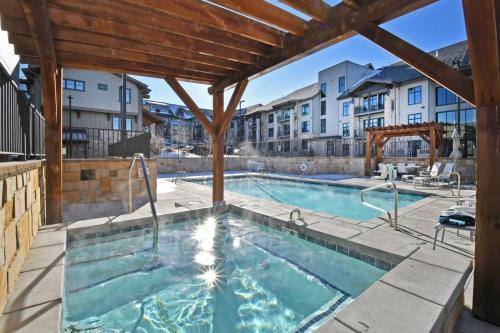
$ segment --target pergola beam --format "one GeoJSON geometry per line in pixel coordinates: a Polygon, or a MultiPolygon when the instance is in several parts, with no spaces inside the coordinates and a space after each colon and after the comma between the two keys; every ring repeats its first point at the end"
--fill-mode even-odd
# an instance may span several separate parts
{"type": "Polygon", "coordinates": [[[242,97],[248,83],[248,79],[240,81],[236,86],[233,92],[232,96],[221,121],[217,126],[216,132],[218,136],[223,136],[228,127],[235,112],[236,108],[242,97]]]}
{"type": "Polygon", "coordinates": [[[477,130],[476,134],[477,150],[477,184],[475,257],[473,303],[472,309],[474,316],[500,326],[500,282],[500,179],[498,173],[500,162],[500,0],[462,0],[463,5],[469,48],[469,55],[471,60],[477,110],[477,130]]]}
{"type": "Polygon", "coordinates": [[[193,22],[210,26],[218,29],[236,34],[276,47],[282,47],[283,43],[284,33],[277,29],[268,25],[258,22],[242,15],[236,15],[231,11],[209,3],[197,0],[123,0],[124,2],[135,5],[140,8],[147,8],[159,12],[166,13],[170,15],[187,19],[193,22]]]}
{"type": "MultiPolygon", "coordinates": [[[[352,23],[353,21],[362,22],[369,22],[380,23],[394,16],[394,12],[400,14],[427,4],[435,0],[401,0],[397,1],[389,0],[372,0],[370,4],[365,6],[358,11],[354,11],[342,3],[329,8],[328,14],[330,18],[329,23],[321,24],[314,22],[309,23],[308,33],[303,37],[291,36],[287,36],[283,49],[278,49],[271,53],[266,57],[259,57],[257,64],[247,66],[239,72],[220,81],[209,89],[209,92],[224,89],[246,78],[251,78],[268,72],[348,38],[355,34],[352,23]]],[[[307,5],[310,1],[304,1],[307,5]]]]}
{"type": "Polygon", "coordinates": [[[287,11],[273,5],[263,0],[211,0],[209,1],[230,9],[250,16],[267,23],[278,27],[296,35],[304,35],[308,27],[306,21],[294,15],[287,11]]]}
{"type": "Polygon", "coordinates": [[[278,0],[281,2],[307,15],[312,17],[313,19],[322,23],[328,22],[329,18],[329,12],[331,7],[322,0],[278,0]]]}
{"type": "Polygon", "coordinates": [[[164,78],[167,83],[177,95],[189,109],[196,117],[213,138],[217,137],[216,136],[215,128],[212,122],[211,123],[205,115],[184,89],[174,77],[168,77],[168,76],[164,78]]]}
{"type": "Polygon", "coordinates": [[[475,106],[474,87],[472,79],[447,65],[431,55],[425,52],[396,36],[373,23],[367,22],[356,22],[354,24],[358,33],[395,55],[429,78],[445,87],[471,104],[475,106]]]}

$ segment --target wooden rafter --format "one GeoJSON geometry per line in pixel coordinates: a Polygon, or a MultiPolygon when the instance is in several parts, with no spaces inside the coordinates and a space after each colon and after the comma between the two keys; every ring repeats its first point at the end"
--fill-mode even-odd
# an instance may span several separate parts
{"type": "Polygon", "coordinates": [[[146,8],[178,17],[183,17],[195,22],[233,33],[273,46],[282,47],[283,43],[284,34],[280,31],[272,27],[243,16],[206,2],[195,0],[122,0],[125,2],[139,7],[146,8]]]}
{"type": "Polygon", "coordinates": [[[278,0],[281,2],[288,5],[293,8],[305,14],[322,23],[328,22],[329,18],[329,14],[331,7],[322,0],[278,0]]]}
{"type": "Polygon", "coordinates": [[[306,21],[263,0],[209,0],[211,2],[253,17],[257,19],[273,25],[285,30],[296,35],[304,35],[307,29],[306,21]]]}
{"type": "Polygon", "coordinates": [[[205,129],[211,134],[211,136],[215,138],[216,136],[215,128],[205,115],[191,98],[189,95],[174,77],[165,77],[165,80],[178,96],[189,109],[196,117],[200,122],[205,129]]]}
{"type": "Polygon", "coordinates": [[[215,84],[209,91],[213,91],[223,89],[236,83],[246,78],[249,78],[266,73],[319,50],[339,42],[354,35],[352,21],[363,22],[372,22],[378,24],[383,22],[393,17],[395,13],[403,13],[410,9],[415,9],[415,7],[426,5],[435,0],[424,0],[420,1],[410,0],[400,0],[396,1],[388,0],[377,0],[370,3],[357,11],[352,10],[344,4],[341,3],[329,9],[329,17],[332,19],[326,24],[321,24],[314,22],[310,22],[307,35],[303,37],[289,36],[285,39],[285,43],[282,50],[276,50],[265,57],[260,57],[257,64],[247,66],[236,74],[228,77],[215,84]]]}
{"type": "Polygon", "coordinates": [[[237,84],[231,98],[221,121],[217,126],[216,132],[218,136],[222,136],[225,132],[230,123],[233,116],[236,110],[236,108],[242,97],[246,87],[248,83],[248,79],[242,81],[237,84]]]}
{"type": "Polygon", "coordinates": [[[22,0],[21,2],[30,35],[33,40],[39,56],[45,61],[50,61],[55,68],[57,63],[55,50],[51,28],[47,9],[46,2],[42,0],[38,1],[34,0],[22,0]]]}

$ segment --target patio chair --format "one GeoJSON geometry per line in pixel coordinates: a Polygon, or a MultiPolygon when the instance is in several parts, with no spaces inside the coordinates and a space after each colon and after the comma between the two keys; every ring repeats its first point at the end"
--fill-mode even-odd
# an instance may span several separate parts
{"type": "Polygon", "coordinates": [[[457,231],[457,237],[459,234],[460,230],[465,230],[469,232],[471,242],[474,241],[475,227],[475,207],[469,207],[465,206],[455,205],[444,211],[443,211],[439,217],[439,223],[435,227],[435,233],[433,245],[433,250],[435,250],[438,235],[441,230],[442,233],[441,238],[441,242],[444,242],[444,236],[447,228],[454,229],[457,231]]]}
{"type": "Polygon", "coordinates": [[[379,175],[380,175],[385,168],[385,164],[383,163],[378,163],[378,170],[372,171],[375,173],[379,175]]]}
{"type": "Polygon", "coordinates": [[[379,170],[380,174],[376,176],[373,176],[372,179],[385,180],[387,179],[388,175],[388,170],[389,172],[387,165],[380,163],[379,166],[379,170]]]}
{"type": "Polygon", "coordinates": [[[401,176],[401,180],[404,182],[413,182],[415,177],[415,175],[413,174],[409,174],[410,170],[411,172],[415,172],[413,170],[417,169],[417,167],[415,163],[407,163],[405,167],[406,170],[406,174],[404,174],[401,176]]]}
{"type": "Polygon", "coordinates": [[[398,175],[404,175],[408,173],[407,166],[406,168],[406,163],[405,163],[399,162],[401,163],[397,163],[396,167],[398,175]]]}
{"type": "Polygon", "coordinates": [[[446,163],[445,168],[444,166],[443,172],[436,177],[436,182],[437,180],[438,185],[442,185],[439,183],[443,183],[443,185],[451,185],[455,182],[451,177],[452,175],[455,171],[455,163],[451,162],[452,163],[446,163]]]}
{"type": "Polygon", "coordinates": [[[249,171],[260,172],[264,172],[265,170],[265,165],[264,163],[250,160],[248,160],[247,165],[247,167],[249,171]]]}
{"type": "Polygon", "coordinates": [[[430,167],[430,171],[428,175],[427,176],[426,172],[421,172],[419,177],[414,177],[413,182],[414,182],[414,186],[416,189],[418,184],[423,186],[427,184],[431,184],[434,183],[436,187],[438,183],[438,180],[437,178],[440,174],[441,164],[443,163],[439,162],[435,162],[431,169],[430,167]]]}

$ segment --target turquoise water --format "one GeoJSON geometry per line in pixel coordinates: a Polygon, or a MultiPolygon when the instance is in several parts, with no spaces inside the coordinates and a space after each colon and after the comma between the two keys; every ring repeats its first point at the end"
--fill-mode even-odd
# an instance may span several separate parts
{"type": "MultiPolygon", "coordinates": [[[[345,217],[360,221],[368,220],[379,216],[380,212],[372,209],[361,204],[360,195],[361,189],[351,187],[309,183],[259,177],[238,177],[236,178],[224,178],[224,184],[225,190],[231,191],[260,198],[296,206],[321,212],[337,216],[345,217]]],[[[389,191],[372,191],[366,193],[364,197],[366,201],[384,209],[392,212],[394,208],[393,193],[389,191]]],[[[411,204],[423,198],[423,196],[410,194],[399,193],[398,198],[398,207],[400,208],[411,204]]],[[[211,185],[211,181],[203,181],[202,184],[211,185]]]]}
{"type": "Polygon", "coordinates": [[[86,240],[74,240],[69,243],[66,255],[63,332],[188,332],[193,333],[218,332],[304,332],[309,331],[345,306],[383,275],[385,271],[358,260],[301,239],[234,215],[226,215],[218,218],[160,225],[158,255],[152,255],[152,230],[146,229],[86,240]]]}

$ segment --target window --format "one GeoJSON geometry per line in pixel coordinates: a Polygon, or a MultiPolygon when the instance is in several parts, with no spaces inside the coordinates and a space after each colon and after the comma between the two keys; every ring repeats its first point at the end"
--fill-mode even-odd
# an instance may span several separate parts
{"type": "Polygon", "coordinates": [[[408,117],[408,124],[417,124],[421,123],[422,119],[422,114],[420,113],[416,113],[414,114],[409,114],[408,117]]]}
{"type": "Polygon", "coordinates": [[[370,96],[369,101],[370,106],[370,110],[378,110],[378,96],[376,95],[372,95],[374,96],[370,96]]]}
{"type": "Polygon", "coordinates": [[[284,125],[283,128],[283,135],[286,136],[290,135],[290,125],[286,124],[288,125],[284,125]]]}
{"type": "Polygon", "coordinates": [[[422,101],[422,95],[421,86],[417,86],[408,89],[408,105],[420,104],[422,101]]]}
{"type": "Polygon", "coordinates": [[[342,114],[344,116],[348,116],[349,114],[349,108],[350,102],[343,102],[342,107],[342,111],[343,109],[342,114]]]}
{"type": "Polygon", "coordinates": [[[320,122],[320,133],[326,133],[326,119],[321,119],[320,122]]]}
{"type": "MultiPolygon", "coordinates": [[[[131,90],[130,88],[126,88],[126,103],[129,104],[131,103],[131,90]]],[[[120,85],[119,90],[119,101],[121,104],[122,98],[122,88],[120,85]]]]}
{"type": "Polygon", "coordinates": [[[302,121],[301,132],[304,133],[308,133],[310,130],[310,122],[308,121],[304,121],[303,123],[302,121]]]}
{"type": "MultiPolygon", "coordinates": [[[[120,130],[121,128],[121,117],[115,116],[113,116],[112,119],[112,129],[116,130],[120,130]]],[[[132,130],[132,118],[127,118],[126,121],[126,130],[132,130]]]]}
{"type": "Polygon", "coordinates": [[[379,109],[383,109],[385,105],[385,93],[383,93],[378,95],[378,107],[379,109]]]}
{"type": "Polygon", "coordinates": [[[282,110],[281,113],[281,118],[282,120],[286,120],[290,119],[290,109],[285,109],[287,110],[282,110]]]}
{"type": "Polygon", "coordinates": [[[106,90],[108,90],[108,86],[107,84],[99,83],[98,84],[98,90],[108,91],[106,90]]]}
{"type": "Polygon", "coordinates": [[[269,138],[273,138],[274,136],[274,128],[269,128],[268,131],[268,136],[269,138]]]}
{"type": "Polygon", "coordinates": [[[363,108],[364,110],[368,110],[370,105],[369,97],[364,97],[363,100],[363,108]]]}
{"type": "Polygon", "coordinates": [[[445,88],[441,87],[437,87],[436,90],[436,106],[453,104],[457,103],[457,96],[445,88]]]}
{"type": "Polygon", "coordinates": [[[304,140],[303,139],[301,143],[302,149],[303,150],[308,150],[308,141],[304,140]]]}
{"type": "Polygon", "coordinates": [[[343,93],[345,90],[346,83],[345,80],[345,76],[340,76],[338,80],[339,84],[339,88],[338,89],[339,93],[343,93]]]}
{"type": "Polygon", "coordinates": [[[235,122],[231,122],[231,128],[234,128],[235,126],[235,122]]]}
{"type": "Polygon", "coordinates": [[[321,82],[320,89],[320,97],[326,97],[326,94],[327,86],[326,82],[322,83],[321,82]]]}
{"type": "Polygon", "coordinates": [[[272,142],[268,142],[268,151],[274,151],[274,143],[272,142]]]}
{"type": "MultiPolygon", "coordinates": [[[[471,108],[469,109],[463,109],[457,112],[457,110],[440,112],[436,113],[436,121],[444,126],[445,132],[445,137],[447,141],[451,142],[452,133],[456,127],[459,132],[462,142],[461,149],[465,157],[475,155],[476,143],[475,136],[476,138],[476,109],[471,108]]],[[[451,153],[451,143],[449,144],[449,150],[445,154],[451,153]]]]}
{"type": "Polygon", "coordinates": [[[321,101],[321,116],[327,115],[326,114],[326,101],[322,100],[324,101],[321,101]]]}
{"type": "Polygon", "coordinates": [[[268,123],[270,123],[270,124],[274,122],[274,114],[269,114],[268,117],[268,123]]]}
{"type": "Polygon", "coordinates": [[[376,127],[383,127],[384,125],[384,118],[382,117],[380,118],[372,118],[363,120],[363,128],[376,127]]]}
{"type": "Polygon", "coordinates": [[[309,115],[310,113],[310,105],[308,104],[303,104],[302,107],[302,116],[309,115]]]}
{"type": "Polygon", "coordinates": [[[343,131],[343,133],[342,131],[344,137],[348,137],[350,135],[349,124],[350,123],[343,123],[342,125],[343,131]]]}
{"type": "Polygon", "coordinates": [[[85,91],[85,83],[84,81],[68,79],[63,79],[63,88],[69,90],[81,91],[85,91]]]}

